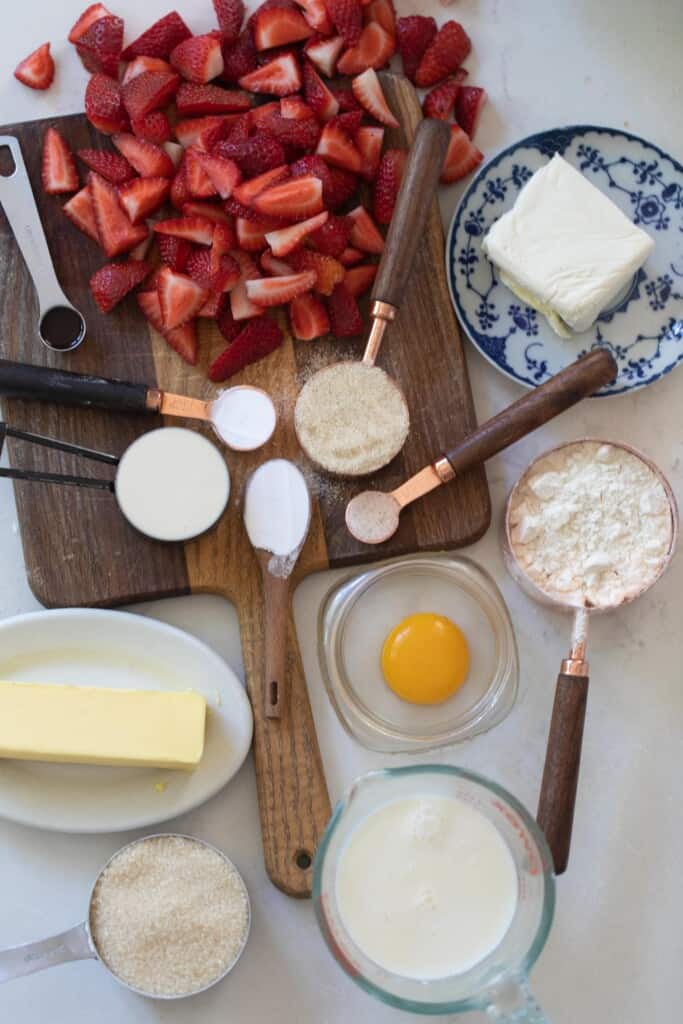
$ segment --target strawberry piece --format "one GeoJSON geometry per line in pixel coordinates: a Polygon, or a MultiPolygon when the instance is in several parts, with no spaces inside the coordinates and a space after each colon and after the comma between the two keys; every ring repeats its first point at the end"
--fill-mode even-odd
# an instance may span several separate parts
{"type": "Polygon", "coordinates": [[[363,157],[344,130],[335,123],[329,123],[324,126],[317,146],[316,153],[330,163],[355,173],[360,173],[363,169],[363,157]]]}
{"type": "Polygon", "coordinates": [[[244,5],[243,0],[213,0],[213,5],[224,43],[229,44],[235,41],[239,34],[244,15],[244,5]]]}
{"type": "Polygon", "coordinates": [[[313,269],[296,274],[250,280],[246,282],[247,298],[256,305],[266,307],[284,304],[301,294],[310,290],[316,281],[316,273],[313,269]]]}
{"type": "Polygon", "coordinates": [[[378,22],[371,22],[364,28],[357,45],[348,49],[337,62],[337,73],[341,75],[358,75],[369,68],[378,69],[384,67],[394,54],[396,47],[396,40],[378,22]]]}
{"type": "Polygon", "coordinates": [[[211,292],[206,301],[197,314],[198,318],[205,318],[213,320],[217,319],[223,312],[229,301],[228,297],[225,293],[211,292]]]}
{"type": "Polygon", "coordinates": [[[344,46],[344,41],[341,36],[334,36],[330,38],[321,38],[317,37],[309,41],[304,48],[304,54],[319,72],[330,78],[334,76],[338,58],[344,46]]]}
{"type": "Polygon", "coordinates": [[[222,73],[224,66],[220,40],[217,34],[208,33],[187,39],[177,45],[170,54],[170,63],[187,81],[198,84],[205,84],[222,73]]]}
{"type": "Polygon", "coordinates": [[[327,196],[332,187],[332,177],[331,170],[321,157],[314,155],[306,155],[291,164],[290,169],[291,176],[295,178],[313,174],[321,180],[323,188],[323,201],[324,205],[329,205],[327,196]]]}
{"type": "Polygon", "coordinates": [[[148,228],[144,225],[133,226],[119,202],[117,191],[113,185],[102,178],[95,172],[91,172],[88,177],[88,186],[97,228],[99,242],[106,255],[111,258],[132,249],[148,236],[148,228]]]}
{"type": "Polygon", "coordinates": [[[44,135],[42,155],[42,183],[45,193],[53,195],[74,192],[79,188],[79,180],[73,156],[62,136],[54,128],[49,127],[44,135]]]}
{"type": "Polygon", "coordinates": [[[152,143],[137,138],[133,135],[128,133],[120,133],[112,136],[112,142],[119,151],[142,177],[172,177],[175,170],[173,163],[165,151],[152,143]]]}
{"type": "Polygon", "coordinates": [[[365,254],[361,251],[349,245],[340,256],[339,259],[343,266],[349,268],[354,266],[360,262],[365,258],[365,254]]]}
{"type": "Polygon", "coordinates": [[[245,31],[233,44],[223,46],[224,68],[222,78],[231,83],[237,83],[239,79],[255,70],[257,66],[256,50],[252,38],[251,31],[245,31]]]}
{"type": "Polygon", "coordinates": [[[318,252],[339,258],[346,248],[348,244],[350,233],[350,226],[346,219],[330,213],[325,223],[315,231],[311,233],[310,242],[318,252]]]}
{"type": "Polygon", "coordinates": [[[234,338],[225,350],[211,365],[209,371],[209,379],[214,382],[224,381],[245,367],[267,356],[281,345],[284,337],[280,328],[270,316],[264,314],[252,319],[234,338]]]}
{"type": "Polygon", "coordinates": [[[106,134],[111,134],[125,129],[128,125],[128,118],[123,104],[121,89],[118,83],[108,76],[101,74],[94,74],[90,79],[86,88],[85,97],[85,109],[86,117],[95,128],[106,134]]]}
{"type": "Polygon", "coordinates": [[[465,69],[459,68],[454,75],[435,86],[425,97],[423,103],[423,111],[425,118],[439,119],[448,121],[453,113],[456,99],[462,82],[467,75],[465,69]]]}
{"type": "Polygon", "coordinates": [[[277,229],[266,233],[266,240],[274,256],[278,257],[285,256],[300,246],[309,234],[322,226],[328,218],[328,213],[324,211],[316,216],[300,222],[289,227],[277,229]]]}
{"type": "Polygon", "coordinates": [[[258,132],[247,140],[234,142],[230,139],[218,144],[214,151],[216,155],[229,159],[235,162],[246,177],[256,177],[266,172],[283,166],[286,161],[285,152],[281,144],[269,135],[262,132],[258,132]]]}
{"type": "Polygon", "coordinates": [[[328,334],[330,329],[330,323],[327,311],[322,301],[311,293],[305,293],[294,298],[289,305],[289,313],[292,331],[297,340],[310,341],[328,334]]]}
{"type": "Polygon", "coordinates": [[[141,118],[132,121],[132,130],[136,137],[153,143],[157,145],[161,145],[167,143],[171,138],[172,131],[169,120],[164,112],[160,111],[154,111],[141,118]]]}
{"type": "Polygon", "coordinates": [[[471,42],[462,25],[450,19],[441,27],[425,51],[419,64],[415,77],[415,83],[420,87],[430,87],[441,81],[457,70],[468,55],[471,49],[471,42]]]}
{"type": "Polygon", "coordinates": [[[139,223],[146,217],[158,209],[167,199],[170,187],[170,179],[155,177],[137,178],[119,188],[119,201],[133,224],[139,223]]]}
{"type": "Polygon", "coordinates": [[[305,61],[303,67],[304,94],[306,102],[320,120],[328,121],[339,113],[339,105],[337,100],[322,80],[310,62],[305,61]]]}
{"type": "Polygon", "coordinates": [[[327,296],[331,294],[336,286],[344,280],[346,271],[340,262],[330,256],[315,252],[309,249],[303,249],[292,253],[291,260],[294,270],[300,273],[306,270],[313,270],[316,274],[314,287],[315,291],[327,296]]]}
{"type": "Polygon", "coordinates": [[[229,255],[222,256],[216,264],[212,259],[212,253],[206,249],[197,249],[190,254],[186,267],[186,273],[203,288],[209,291],[220,294],[236,284],[240,277],[240,268],[236,261],[229,255]]]}
{"type": "Polygon", "coordinates": [[[197,152],[196,159],[214,188],[223,199],[229,198],[235,187],[240,182],[242,175],[239,166],[233,160],[224,158],[219,155],[210,155],[197,152]]]}
{"type": "Polygon", "coordinates": [[[359,128],[354,137],[355,144],[363,158],[363,167],[362,176],[366,179],[372,181],[376,176],[379,166],[384,138],[384,129],[372,126],[364,126],[359,128]]]}
{"type": "Polygon", "coordinates": [[[209,177],[206,173],[199,159],[202,152],[192,147],[185,152],[185,169],[188,192],[192,198],[209,198],[216,195],[217,191],[209,177]]]}
{"type": "Polygon", "coordinates": [[[358,109],[342,113],[335,117],[333,122],[336,127],[341,128],[352,140],[361,126],[363,115],[363,110],[359,107],[358,109]]]}
{"type": "Polygon", "coordinates": [[[451,183],[464,177],[477,167],[483,159],[483,154],[472,142],[468,135],[457,123],[451,126],[451,136],[440,179],[442,183],[451,183]]]}
{"type": "Polygon", "coordinates": [[[144,239],[128,252],[129,259],[136,261],[141,261],[146,259],[154,240],[154,235],[150,232],[145,239],[144,239]]]}
{"type": "Polygon", "coordinates": [[[76,43],[87,31],[95,22],[111,15],[111,13],[102,3],[94,3],[87,8],[80,16],[70,31],[68,37],[69,42],[76,43]]]}
{"type": "Polygon", "coordinates": [[[236,249],[232,254],[238,263],[241,271],[240,280],[230,294],[230,302],[231,314],[235,320],[242,320],[260,316],[262,309],[253,303],[247,296],[246,285],[247,281],[260,278],[260,274],[256,264],[250,254],[236,249]]]}
{"type": "Polygon", "coordinates": [[[365,252],[380,255],[384,249],[384,239],[367,211],[363,206],[359,205],[347,215],[351,223],[350,242],[352,246],[365,252]]]}
{"type": "Polygon", "coordinates": [[[260,262],[262,269],[272,276],[284,276],[293,274],[294,270],[291,265],[278,258],[274,257],[270,249],[266,249],[260,256],[260,262]]]}
{"type": "Polygon", "coordinates": [[[391,220],[402,181],[407,155],[405,151],[400,149],[388,149],[383,155],[374,185],[373,196],[373,206],[374,218],[378,224],[388,225],[391,220]]]}
{"type": "Polygon", "coordinates": [[[164,329],[170,330],[192,319],[197,313],[208,297],[208,289],[203,288],[196,282],[186,275],[175,272],[165,265],[159,273],[157,279],[157,284],[164,329]]]}
{"type": "Polygon", "coordinates": [[[344,279],[344,285],[352,296],[357,297],[366,292],[372,286],[378,270],[378,264],[357,266],[347,270],[344,279]]]}
{"type": "Polygon", "coordinates": [[[75,226],[85,234],[99,244],[99,236],[89,190],[86,186],[71,197],[63,207],[63,211],[75,226]]]}
{"type": "Polygon", "coordinates": [[[352,80],[352,88],[354,95],[363,108],[378,121],[385,125],[392,127],[399,127],[399,122],[390,110],[383,92],[378,76],[373,68],[369,68],[352,80]]]}
{"type": "Polygon", "coordinates": [[[284,146],[294,150],[301,150],[308,152],[314,149],[318,142],[320,134],[320,124],[315,116],[296,119],[283,117],[279,111],[270,111],[267,117],[262,118],[260,122],[264,131],[275,138],[284,146]]]}
{"type": "Polygon", "coordinates": [[[176,103],[178,114],[182,116],[210,114],[240,113],[250,109],[252,100],[248,93],[236,90],[228,90],[215,85],[202,85],[188,82],[182,83],[176,95],[176,103]]]}
{"type": "Polygon", "coordinates": [[[214,229],[214,223],[205,217],[195,216],[188,217],[184,216],[156,222],[152,227],[156,234],[169,235],[202,245],[212,245],[214,229]]]}
{"type": "Polygon", "coordinates": [[[362,109],[355,97],[351,88],[341,87],[335,87],[332,91],[339,104],[340,113],[344,113],[362,109]]]}
{"type": "Polygon", "coordinates": [[[396,34],[398,49],[402,57],[404,74],[414,83],[415,78],[421,59],[437,33],[437,26],[434,18],[420,15],[398,18],[396,34]]]}
{"type": "Polygon", "coordinates": [[[161,71],[144,71],[122,86],[122,96],[123,102],[131,121],[141,119],[151,112],[159,109],[167,104],[173,97],[177,91],[180,81],[179,76],[171,72],[161,71]]]}
{"type": "Polygon", "coordinates": [[[79,38],[76,44],[77,51],[85,68],[92,73],[102,73],[116,79],[121,58],[124,24],[121,18],[113,16],[106,16],[95,21],[79,38]]]}
{"type": "Polygon", "coordinates": [[[234,190],[234,196],[238,202],[246,206],[250,206],[258,195],[262,192],[289,177],[289,169],[285,164],[265,172],[247,182],[244,182],[234,190]]]}
{"type": "Polygon", "coordinates": [[[195,320],[193,319],[173,329],[164,331],[163,336],[168,345],[189,365],[196,365],[198,358],[198,339],[195,320]]]}
{"type": "Polygon", "coordinates": [[[364,7],[363,13],[364,23],[374,22],[379,24],[387,33],[393,37],[396,35],[396,12],[393,4],[393,0],[371,0],[371,2],[364,7]]]}
{"type": "Polygon", "coordinates": [[[303,15],[298,10],[290,8],[270,8],[262,7],[255,13],[252,32],[255,45],[258,51],[270,49],[309,38],[313,34],[313,30],[303,15]]]}
{"type": "Polygon", "coordinates": [[[261,130],[267,130],[269,121],[276,115],[280,113],[280,101],[276,100],[272,100],[254,107],[249,114],[249,118],[248,131],[241,137],[246,138],[252,129],[261,130]]]}
{"type": "Polygon", "coordinates": [[[455,100],[455,120],[471,139],[473,137],[481,110],[486,100],[486,91],[482,88],[474,86],[463,86],[459,91],[455,100]]]}
{"type": "Polygon", "coordinates": [[[282,98],[279,103],[279,111],[283,118],[297,120],[306,120],[316,116],[314,110],[299,96],[294,95],[282,98]]]}
{"type": "Polygon", "coordinates": [[[335,209],[344,204],[355,195],[358,187],[358,180],[354,174],[342,168],[330,166],[329,170],[330,174],[330,185],[328,189],[324,188],[323,194],[325,206],[331,209],[335,209]]]}
{"type": "Polygon", "coordinates": [[[229,342],[233,341],[244,328],[244,324],[234,319],[229,303],[220,311],[217,320],[217,325],[224,338],[229,342]]]}
{"type": "Polygon", "coordinates": [[[173,11],[158,20],[123,51],[122,60],[130,60],[138,56],[146,56],[162,58],[168,58],[175,47],[185,40],[191,37],[192,33],[178,13],[173,11]]]}
{"type": "Polygon", "coordinates": [[[352,337],[361,333],[363,329],[363,323],[356,299],[348,290],[343,283],[339,283],[327,300],[327,308],[332,334],[338,338],[352,337]]]}
{"type": "Polygon", "coordinates": [[[145,261],[128,260],[122,263],[105,265],[95,272],[90,279],[90,288],[97,304],[103,313],[108,313],[131,291],[141,283],[151,270],[151,265],[145,261]]]}
{"type": "MultiPolygon", "coordinates": [[[[175,141],[167,140],[162,145],[163,149],[169,157],[176,171],[181,162],[184,152],[183,147],[175,141]]],[[[150,118],[152,115],[148,115],[150,118]]]]}
{"type": "Polygon", "coordinates": [[[135,58],[127,65],[121,81],[122,87],[130,83],[133,79],[146,72],[158,72],[173,73],[170,64],[166,61],[160,58],[144,56],[140,56],[135,58]]]}
{"type": "Polygon", "coordinates": [[[187,240],[176,236],[161,234],[157,234],[157,240],[160,254],[163,262],[176,272],[182,272],[185,268],[189,257],[192,251],[192,246],[187,240]]]}
{"type": "MultiPolygon", "coordinates": [[[[182,212],[185,217],[194,217],[198,216],[211,221],[216,225],[227,226],[231,231],[231,220],[228,214],[218,206],[213,203],[195,200],[184,202],[182,208],[182,212]]],[[[225,251],[234,247],[234,237],[229,245],[225,247],[225,251]]],[[[216,232],[215,229],[212,244],[216,244],[216,232]]]]}
{"type": "Polygon", "coordinates": [[[295,0],[303,10],[305,19],[315,32],[324,37],[330,36],[333,31],[333,25],[328,13],[327,6],[325,0],[295,0]]]}
{"type": "Polygon", "coordinates": [[[253,71],[243,76],[239,80],[240,87],[255,93],[283,96],[298,92],[302,85],[302,80],[300,68],[295,56],[291,54],[286,54],[272,60],[253,71]]]}
{"type": "Polygon", "coordinates": [[[323,206],[322,191],[322,182],[313,174],[285,181],[267,189],[256,196],[253,201],[254,208],[263,215],[287,218],[291,220],[308,218],[322,211],[323,206]]]}
{"type": "Polygon", "coordinates": [[[46,42],[21,61],[14,70],[14,77],[23,84],[35,90],[47,90],[54,79],[55,65],[50,52],[50,43],[46,42]]]}
{"type": "Polygon", "coordinates": [[[266,237],[266,233],[269,229],[269,224],[237,217],[235,223],[238,244],[242,250],[249,253],[254,252],[260,252],[264,250],[269,246],[266,237]]]}
{"type": "MultiPolygon", "coordinates": [[[[186,148],[195,145],[209,152],[211,147],[205,144],[211,130],[218,129],[229,131],[232,123],[230,114],[223,115],[209,115],[202,117],[184,119],[177,122],[174,128],[176,138],[181,145],[186,148]]],[[[220,141],[217,137],[214,142],[220,141]]]]}
{"type": "MultiPolygon", "coordinates": [[[[139,292],[136,297],[139,306],[142,312],[145,317],[159,333],[163,333],[164,329],[158,293],[156,289],[139,292]]],[[[148,285],[152,283],[153,279],[151,279],[148,285]]]]}
{"type": "Polygon", "coordinates": [[[189,191],[186,169],[186,162],[185,155],[183,152],[180,163],[172,180],[170,192],[169,196],[171,204],[177,209],[182,209],[183,205],[191,199],[189,191]]]}
{"type": "Polygon", "coordinates": [[[363,25],[363,12],[360,0],[327,0],[327,7],[328,13],[337,32],[342,38],[346,47],[354,47],[359,41],[363,25]]]}

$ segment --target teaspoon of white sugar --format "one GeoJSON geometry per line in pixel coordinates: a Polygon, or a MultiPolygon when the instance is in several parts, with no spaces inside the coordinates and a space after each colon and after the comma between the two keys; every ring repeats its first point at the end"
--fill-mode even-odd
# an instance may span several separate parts
{"type": "Polygon", "coordinates": [[[400,506],[392,494],[378,491],[366,491],[357,495],[348,503],[346,511],[346,523],[349,530],[356,539],[367,544],[379,544],[390,538],[398,528],[400,512],[400,506]]]}
{"type": "Polygon", "coordinates": [[[267,443],[274,431],[277,420],[275,407],[269,395],[261,389],[245,385],[228,389],[219,394],[211,404],[210,420],[217,433],[224,443],[234,450],[247,451],[255,450],[267,443]]]}

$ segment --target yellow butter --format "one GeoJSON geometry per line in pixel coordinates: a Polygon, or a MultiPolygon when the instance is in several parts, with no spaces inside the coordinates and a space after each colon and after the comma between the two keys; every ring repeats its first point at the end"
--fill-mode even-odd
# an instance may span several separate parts
{"type": "Polygon", "coordinates": [[[206,699],[193,692],[126,690],[19,682],[0,682],[0,757],[35,761],[166,768],[194,769],[203,755],[206,711],[206,699]]]}

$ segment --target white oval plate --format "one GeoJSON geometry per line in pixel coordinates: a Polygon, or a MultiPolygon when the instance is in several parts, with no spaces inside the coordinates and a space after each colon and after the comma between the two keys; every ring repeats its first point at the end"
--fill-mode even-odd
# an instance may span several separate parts
{"type": "Polygon", "coordinates": [[[224,786],[240,768],[250,748],[253,723],[251,708],[242,684],[225,662],[206,645],[180,630],[148,618],[124,612],[87,609],[67,609],[26,614],[0,623],[0,679],[134,689],[194,690],[206,697],[208,709],[205,749],[199,767],[193,772],[160,769],[52,764],[0,759],[0,816],[35,827],[74,833],[94,833],[120,831],[153,825],[197,807],[224,786]]]}

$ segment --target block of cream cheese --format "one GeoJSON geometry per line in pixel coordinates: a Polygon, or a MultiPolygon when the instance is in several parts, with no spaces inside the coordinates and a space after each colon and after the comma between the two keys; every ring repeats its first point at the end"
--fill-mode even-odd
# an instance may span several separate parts
{"type": "Polygon", "coordinates": [[[633,224],[609,198],[559,155],[555,154],[549,162],[537,171],[522,189],[513,207],[494,223],[483,240],[482,249],[499,270],[501,279],[521,300],[544,314],[558,334],[564,337],[587,330],[630,280],[652,251],[655,244],[648,234],[633,224]]]}
{"type": "Polygon", "coordinates": [[[0,757],[35,761],[187,769],[194,769],[201,760],[204,744],[206,700],[194,692],[180,692],[114,689],[7,681],[0,683],[0,757]]]}

